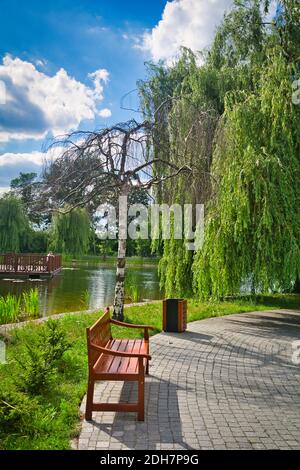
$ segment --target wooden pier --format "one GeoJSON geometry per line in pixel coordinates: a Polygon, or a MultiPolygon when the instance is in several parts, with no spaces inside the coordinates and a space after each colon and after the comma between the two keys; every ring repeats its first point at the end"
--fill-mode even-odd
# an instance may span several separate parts
{"type": "Polygon", "coordinates": [[[42,254],[26,254],[6,253],[4,254],[0,254],[0,276],[14,276],[37,277],[51,277],[57,274],[61,271],[62,263],[61,255],[54,255],[50,254],[46,255],[42,254]]]}

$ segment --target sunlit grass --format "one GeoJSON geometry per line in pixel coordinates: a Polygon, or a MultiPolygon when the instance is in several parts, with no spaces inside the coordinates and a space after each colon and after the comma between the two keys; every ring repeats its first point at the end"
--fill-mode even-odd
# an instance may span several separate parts
{"type": "Polygon", "coordinates": [[[10,294],[9,293],[6,297],[0,296],[0,324],[5,324],[14,323],[24,318],[35,318],[39,316],[39,312],[40,308],[39,303],[39,293],[37,288],[31,289],[27,292],[23,292],[22,296],[18,296],[10,294]]]}
{"type": "Polygon", "coordinates": [[[10,294],[9,294],[5,297],[0,296],[0,324],[11,323],[16,322],[21,312],[21,300],[20,298],[10,294]]]}
{"type": "Polygon", "coordinates": [[[39,293],[37,288],[33,289],[32,288],[28,291],[23,293],[22,297],[23,303],[24,314],[27,316],[31,317],[35,317],[39,315],[39,293]]]}

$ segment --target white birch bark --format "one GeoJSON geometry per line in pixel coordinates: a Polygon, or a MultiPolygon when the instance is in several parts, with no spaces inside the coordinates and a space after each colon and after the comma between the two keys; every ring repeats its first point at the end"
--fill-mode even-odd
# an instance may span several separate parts
{"type": "Polygon", "coordinates": [[[125,189],[119,199],[119,220],[118,243],[118,254],[116,274],[116,282],[115,289],[114,306],[113,317],[120,321],[124,321],[124,310],[125,288],[125,275],[126,259],[127,237],[127,229],[128,193],[125,189]]]}

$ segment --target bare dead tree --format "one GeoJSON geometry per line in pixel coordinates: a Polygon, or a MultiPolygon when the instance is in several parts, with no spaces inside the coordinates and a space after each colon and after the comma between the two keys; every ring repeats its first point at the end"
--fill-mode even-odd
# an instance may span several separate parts
{"type": "MultiPolygon", "coordinates": [[[[115,125],[97,132],[77,132],[55,142],[55,146],[63,149],[59,157],[45,168],[42,187],[40,187],[44,207],[53,211],[69,211],[77,207],[90,207],[94,209],[103,201],[108,202],[116,199],[121,196],[126,200],[133,190],[139,189],[150,190],[154,185],[158,185],[171,178],[183,173],[191,173],[192,169],[187,166],[180,167],[173,163],[157,156],[154,158],[152,153],[153,125],[147,121],[140,123],[132,120],[125,123],[115,125]],[[153,171],[156,165],[164,166],[165,170],[162,176],[153,171]]],[[[118,244],[118,252],[114,306],[114,317],[123,320],[123,311],[125,291],[124,285],[125,277],[127,228],[119,217],[118,244]]]]}

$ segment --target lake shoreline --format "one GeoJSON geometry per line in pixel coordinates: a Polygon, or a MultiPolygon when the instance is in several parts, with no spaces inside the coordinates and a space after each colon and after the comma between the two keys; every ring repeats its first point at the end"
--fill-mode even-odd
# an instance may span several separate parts
{"type": "MultiPolygon", "coordinates": [[[[22,328],[28,325],[41,324],[51,319],[55,320],[64,317],[68,315],[74,316],[84,314],[93,314],[102,312],[105,307],[98,307],[100,308],[89,310],[85,310],[73,312],[65,312],[51,315],[29,320],[21,321],[16,323],[12,323],[0,325],[0,336],[7,334],[7,332],[16,328],[22,328]]],[[[124,308],[136,307],[160,303],[163,300],[149,300],[149,301],[134,303],[125,304],[124,308]]],[[[112,310],[113,306],[108,307],[112,310]]]]}
{"type": "MultiPolygon", "coordinates": [[[[0,298],[6,298],[9,294],[23,300],[23,295],[37,288],[39,292],[39,314],[34,317],[39,318],[47,316],[53,316],[62,313],[82,311],[95,311],[103,306],[112,305],[114,301],[116,272],[115,267],[108,264],[102,267],[85,262],[65,265],[59,274],[50,279],[0,279],[0,298]]],[[[126,303],[137,303],[160,299],[162,295],[159,284],[159,279],[156,266],[142,266],[130,265],[127,270],[126,303]]],[[[0,314],[0,325],[11,322],[18,323],[22,321],[30,320],[30,318],[2,318],[0,314]]]]}

